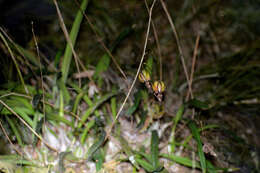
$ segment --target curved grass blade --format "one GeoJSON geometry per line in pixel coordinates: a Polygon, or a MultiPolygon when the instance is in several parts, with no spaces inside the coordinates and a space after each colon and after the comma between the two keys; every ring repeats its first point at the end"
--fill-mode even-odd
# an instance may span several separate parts
{"type": "Polygon", "coordinates": [[[73,123],[65,118],[61,116],[57,116],[56,114],[46,114],[46,118],[50,120],[55,120],[53,121],[61,122],[71,127],[73,127],[73,123]]]}
{"type": "Polygon", "coordinates": [[[147,171],[149,172],[153,172],[154,170],[154,169],[153,165],[144,160],[140,159],[142,158],[135,157],[135,161],[143,168],[147,171]]]}
{"type": "Polygon", "coordinates": [[[102,145],[105,140],[106,134],[107,133],[103,130],[101,130],[101,133],[98,139],[89,149],[87,153],[87,160],[91,160],[92,159],[93,155],[102,145]]]}
{"type": "Polygon", "coordinates": [[[92,100],[89,98],[87,94],[86,94],[83,89],[79,88],[80,87],[75,84],[69,81],[68,80],[68,84],[74,89],[75,89],[75,90],[78,94],[83,93],[85,93],[84,95],[83,96],[83,100],[89,105],[87,106],[92,106],[93,104],[92,100]]]}
{"type": "Polygon", "coordinates": [[[85,142],[87,135],[87,134],[91,128],[95,125],[95,120],[94,119],[89,122],[87,124],[84,129],[84,130],[80,139],[80,142],[83,144],[85,142]]]}
{"type": "Polygon", "coordinates": [[[171,151],[169,151],[173,153],[175,149],[175,130],[177,126],[177,125],[181,118],[184,112],[185,107],[184,107],[183,103],[178,110],[177,114],[176,115],[173,119],[173,124],[172,133],[170,141],[171,141],[171,145],[170,148],[171,146],[171,151]]]}
{"type": "Polygon", "coordinates": [[[81,100],[84,94],[83,92],[81,93],[79,93],[76,97],[73,107],[72,112],[75,113],[76,113],[79,103],[81,100]]]}
{"type": "Polygon", "coordinates": [[[116,91],[109,93],[103,96],[98,100],[89,108],[88,109],[83,116],[81,120],[81,122],[79,122],[78,128],[81,128],[82,126],[90,115],[93,114],[93,113],[99,106],[110,98],[118,93],[119,92],[116,91]]]}
{"type": "Polygon", "coordinates": [[[192,134],[195,139],[197,143],[198,152],[200,160],[200,162],[202,170],[203,173],[206,173],[207,168],[206,163],[205,155],[204,155],[202,143],[200,137],[199,131],[194,121],[192,121],[188,124],[191,130],[192,134]]]}
{"type": "Polygon", "coordinates": [[[16,127],[12,119],[10,119],[7,115],[6,118],[12,130],[13,131],[19,145],[22,146],[23,146],[23,142],[20,134],[18,129],[16,127]]]}
{"type": "MultiPolygon", "coordinates": [[[[199,131],[200,132],[206,130],[216,128],[220,128],[218,127],[220,126],[216,125],[212,124],[214,125],[207,125],[203,127],[198,129],[199,131]]],[[[181,145],[185,147],[187,147],[187,145],[191,139],[192,137],[192,135],[191,135],[187,137],[181,145]]]]}
{"type": "Polygon", "coordinates": [[[13,107],[13,111],[15,111],[19,116],[20,114],[20,117],[24,120],[32,127],[33,127],[33,120],[28,116],[27,111],[29,111],[25,108],[19,107],[13,107]]]}

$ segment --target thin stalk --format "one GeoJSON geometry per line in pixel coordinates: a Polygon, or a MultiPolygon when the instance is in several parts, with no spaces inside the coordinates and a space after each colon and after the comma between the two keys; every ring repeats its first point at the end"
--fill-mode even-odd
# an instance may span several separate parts
{"type": "MultiPolygon", "coordinates": [[[[154,0],[152,5],[149,11],[149,17],[147,29],[145,41],[144,45],[143,52],[140,63],[133,82],[132,81],[131,87],[130,87],[126,97],[125,98],[122,105],[121,106],[112,124],[110,129],[107,134],[108,136],[110,132],[111,134],[112,129],[120,115],[121,111],[122,112],[124,105],[125,107],[126,102],[128,99],[134,86],[141,69],[143,61],[145,56],[147,44],[150,30],[151,22],[152,12],[154,5],[156,1],[157,0],[154,0]]],[[[107,139],[107,136],[106,137],[107,139]]]]}
{"type": "Polygon", "coordinates": [[[193,97],[193,94],[192,89],[190,85],[188,72],[184,57],[180,42],[175,26],[171,17],[166,6],[165,2],[162,0],[160,0],[161,3],[164,10],[166,14],[172,29],[176,39],[177,45],[180,55],[182,63],[182,64],[184,71],[186,79],[189,85],[188,84],[189,92],[190,92],[192,97],[193,97]]]}
{"type": "MultiPolygon", "coordinates": [[[[45,99],[45,94],[43,84],[43,75],[42,70],[41,61],[40,57],[38,44],[36,39],[33,26],[33,22],[31,23],[32,25],[32,32],[35,45],[37,53],[39,64],[40,72],[41,82],[42,94],[42,98],[44,102],[45,99]]],[[[43,108],[44,122],[45,124],[45,104],[43,104],[43,108]]]]}

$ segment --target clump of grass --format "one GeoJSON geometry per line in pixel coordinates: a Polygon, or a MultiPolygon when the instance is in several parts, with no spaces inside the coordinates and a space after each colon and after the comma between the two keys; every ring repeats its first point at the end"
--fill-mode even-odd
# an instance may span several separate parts
{"type": "MultiPolygon", "coordinates": [[[[201,35],[197,33],[192,56],[187,58],[181,36],[178,32],[180,25],[175,26],[174,19],[168,10],[166,2],[153,0],[145,3],[148,12],[143,8],[145,24],[142,28],[135,28],[141,26],[127,26],[122,31],[113,26],[117,33],[113,41],[105,40],[104,36],[98,28],[98,23],[89,18],[87,8],[91,5],[100,10],[99,2],[94,2],[90,5],[88,0],[83,0],[78,6],[78,10],[70,31],[66,27],[59,3],[54,0],[61,28],[66,39],[64,51],[58,51],[55,58],[51,60],[50,67],[41,62],[42,55],[38,46],[37,34],[32,30],[37,53],[31,52],[14,42],[1,27],[0,34],[6,56],[10,56],[15,66],[11,71],[17,73],[19,81],[7,82],[0,86],[0,125],[3,132],[0,136],[8,140],[17,154],[2,156],[0,160],[0,169],[8,172],[31,171],[48,172],[53,171],[62,172],[103,171],[114,172],[123,163],[128,164],[132,172],[171,172],[170,165],[181,166],[190,170],[195,170],[212,173],[223,171],[230,172],[238,169],[220,168],[214,161],[219,157],[210,155],[206,151],[205,133],[218,129],[220,125],[211,123],[203,125],[201,115],[217,110],[222,104],[240,104],[249,99],[255,99],[259,97],[258,79],[259,73],[257,55],[258,47],[247,49],[231,56],[218,60],[210,71],[215,74],[218,83],[212,88],[215,92],[205,91],[211,94],[207,101],[203,101],[197,91],[197,82],[208,78],[199,77],[204,74],[195,73],[197,60],[200,54],[200,44],[201,35]],[[173,61],[175,67],[179,68],[179,74],[173,74],[176,78],[172,87],[172,69],[162,69],[172,62],[162,52],[166,49],[162,43],[165,28],[159,31],[156,20],[159,6],[161,6],[166,17],[175,40],[176,55],[179,59],[173,61]],[[85,26],[84,20],[90,26],[91,32],[105,52],[97,50],[99,57],[94,58],[96,64],[84,64],[84,56],[76,46],[81,33],[85,26]],[[115,54],[119,57],[125,43],[130,44],[131,35],[145,35],[142,45],[142,54],[134,65],[128,64],[120,64],[121,58],[116,59],[115,54]],[[184,84],[180,87],[176,104],[172,102],[170,97],[175,94],[178,85],[182,83],[181,79],[185,79],[184,84]],[[137,82],[138,75],[144,85],[137,82]],[[27,71],[38,72],[31,76],[27,71]],[[140,34],[138,30],[143,30],[147,32],[140,34]],[[154,84],[150,81],[160,78],[154,84]],[[122,87],[120,82],[124,82],[126,87],[122,87]],[[240,61],[236,63],[236,59],[241,57],[240,61]],[[75,71],[72,55],[76,66],[75,71]],[[77,166],[71,167],[71,162],[77,166]],[[153,36],[150,32],[152,26],[153,36]],[[147,47],[153,51],[147,51],[147,47]],[[172,93],[171,88],[176,89],[172,93]],[[30,81],[37,81],[36,84],[30,81]]],[[[185,10],[193,5],[187,2],[183,6],[181,16],[185,15],[185,10]]],[[[107,15],[106,20],[110,21],[107,15]]]]}

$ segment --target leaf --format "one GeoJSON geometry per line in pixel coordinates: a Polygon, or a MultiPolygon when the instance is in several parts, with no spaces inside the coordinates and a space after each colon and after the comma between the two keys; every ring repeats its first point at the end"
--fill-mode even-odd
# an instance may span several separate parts
{"type": "MultiPolygon", "coordinates": [[[[70,98],[70,94],[65,84],[62,80],[62,79],[63,78],[59,79],[57,83],[60,91],[60,102],[63,102],[61,103],[59,104],[62,105],[65,103],[65,104],[69,102],[70,98]]],[[[61,107],[59,108],[63,110],[63,107],[61,107]]]]}
{"type": "Polygon", "coordinates": [[[14,111],[24,120],[32,127],[33,127],[33,122],[31,118],[29,117],[28,113],[31,113],[27,111],[29,110],[28,109],[20,107],[14,107],[13,110],[14,111]]]}
{"type": "Polygon", "coordinates": [[[206,110],[204,109],[209,109],[209,105],[205,102],[201,101],[197,99],[193,99],[189,101],[187,102],[189,103],[187,103],[189,107],[193,107],[199,109],[206,110]]]}
{"type": "Polygon", "coordinates": [[[71,126],[69,127],[73,127],[73,126],[72,122],[61,116],[57,116],[57,114],[49,113],[51,114],[46,114],[46,118],[50,120],[55,120],[53,121],[61,122],[65,124],[71,126]]]}
{"type": "Polygon", "coordinates": [[[93,156],[94,153],[101,147],[104,142],[106,136],[106,132],[103,130],[101,130],[101,132],[100,136],[99,136],[97,141],[90,147],[87,153],[87,160],[91,160],[93,156]]]}
{"type": "Polygon", "coordinates": [[[149,154],[145,153],[145,148],[143,147],[141,147],[141,150],[137,152],[138,156],[139,156],[139,155],[143,157],[150,163],[152,163],[152,159],[151,154],[149,154]]]}
{"type": "Polygon", "coordinates": [[[117,112],[116,98],[117,97],[112,97],[111,100],[111,110],[113,118],[115,119],[117,112]]]}
{"type": "Polygon", "coordinates": [[[158,169],[157,168],[159,165],[159,140],[158,134],[156,130],[153,130],[152,133],[151,144],[150,148],[151,146],[150,150],[151,148],[151,158],[152,164],[154,168],[154,169],[158,169]]]}
{"type": "Polygon", "coordinates": [[[94,111],[103,103],[110,98],[118,93],[117,91],[112,91],[114,92],[111,92],[103,96],[98,100],[91,106],[87,109],[80,122],[79,123],[78,128],[81,128],[83,124],[91,114],[93,114],[94,111]]]}
{"type": "Polygon", "coordinates": [[[23,143],[22,138],[20,132],[15,125],[15,124],[12,119],[7,116],[6,117],[7,121],[9,124],[17,140],[19,145],[22,146],[23,146],[23,143]]]}
{"type": "MultiPolygon", "coordinates": [[[[212,124],[214,125],[207,125],[203,127],[198,129],[199,131],[200,132],[206,130],[216,128],[220,128],[218,127],[220,126],[216,125],[212,124]]],[[[186,147],[188,142],[189,142],[192,137],[192,135],[191,135],[187,137],[182,144],[185,148],[186,147]]]]}
{"type": "Polygon", "coordinates": [[[147,171],[149,172],[153,172],[154,170],[154,169],[153,165],[144,160],[143,160],[139,158],[135,157],[135,161],[143,168],[147,171]]]}
{"type": "Polygon", "coordinates": [[[127,115],[131,115],[135,112],[139,105],[141,100],[142,95],[142,91],[140,89],[135,95],[134,100],[135,98],[134,103],[134,105],[129,108],[126,113],[127,115]]]}
{"type": "Polygon", "coordinates": [[[110,57],[106,54],[105,53],[99,61],[96,67],[95,73],[93,77],[96,78],[94,79],[100,78],[100,74],[108,69],[110,62],[110,57]]]}
{"type": "Polygon", "coordinates": [[[207,166],[207,169],[208,173],[217,173],[216,169],[215,168],[211,163],[211,162],[207,160],[206,162],[207,166]]]}
{"type": "Polygon", "coordinates": [[[98,148],[96,152],[94,152],[93,156],[93,160],[95,160],[96,168],[97,173],[100,169],[101,171],[102,166],[104,162],[105,158],[104,152],[102,148],[98,148]]]}
{"type": "Polygon", "coordinates": [[[82,98],[82,97],[86,94],[82,92],[77,95],[75,100],[74,103],[72,111],[74,113],[76,113],[78,106],[82,98]]]}
{"type": "Polygon", "coordinates": [[[188,124],[192,132],[192,134],[195,139],[197,143],[198,148],[198,152],[200,160],[200,162],[202,170],[203,173],[206,173],[206,169],[207,169],[206,165],[206,161],[205,156],[203,150],[202,142],[201,141],[199,131],[194,121],[192,121],[188,124]]]}
{"type": "Polygon", "coordinates": [[[87,123],[86,127],[85,127],[81,137],[80,140],[81,143],[83,144],[85,142],[87,135],[87,134],[91,128],[95,125],[95,120],[94,119],[92,120],[91,121],[87,123]]]}
{"type": "Polygon", "coordinates": [[[152,76],[152,72],[153,62],[153,58],[154,57],[150,56],[144,65],[146,65],[144,67],[147,72],[148,70],[149,75],[152,76]]]}
{"type": "MultiPolygon", "coordinates": [[[[83,14],[82,11],[84,12],[86,9],[88,4],[88,0],[82,0],[81,6],[77,13],[76,17],[75,19],[70,33],[70,37],[72,45],[74,46],[80,29],[81,22],[83,18],[83,14]]],[[[69,71],[69,70],[71,63],[72,54],[72,50],[69,43],[67,42],[66,48],[65,51],[62,66],[62,70],[61,68],[62,74],[63,82],[66,83],[69,71]]]]}
{"type": "MultiPolygon", "coordinates": [[[[193,161],[191,159],[184,157],[178,156],[171,154],[172,155],[165,154],[161,154],[161,156],[165,158],[173,161],[179,164],[190,167],[193,167],[193,161]]],[[[199,166],[198,162],[195,162],[195,166],[196,168],[200,168],[200,164],[199,166]]]]}
{"type": "Polygon", "coordinates": [[[182,104],[178,110],[177,114],[176,115],[173,119],[174,124],[173,122],[172,134],[170,142],[171,140],[171,152],[173,153],[175,149],[175,130],[177,126],[177,125],[181,118],[183,114],[185,109],[183,108],[185,108],[183,104],[182,104]]]}
{"type": "Polygon", "coordinates": [[[62,55],[62,51],[60,49],[56,54],[55,58],[54,59],[54,67],[58,69],[59,67],[59,66],[61,59],[62,55]]]}
{"type": "Polygon", "coordinates": [[[37,108],[41,100],[42,96],[42,94],[38,94],[34,95],[34,96],[32,100],[32,104],[33,108],[37,108]]]}

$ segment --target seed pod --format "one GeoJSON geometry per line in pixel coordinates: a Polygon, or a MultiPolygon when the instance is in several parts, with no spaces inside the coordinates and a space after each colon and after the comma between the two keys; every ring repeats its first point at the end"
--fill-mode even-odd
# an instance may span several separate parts
{"type": "Polygon", "coordinates": [[[150,81],[151,77],[150,79],[150,75],[148,71],[146,70],[142,70],[141,74],[140,72],[138,77],[140,81],[140,82],[144,83],[145,82],[150,81]]]}
{"type": "Polygon", "coordinates": [[[152,88],[154,92],[154,93],[158,94],[156,93],[161,93],[165,91],[165,86],[164,82],[160,81],[155,81],[152,86],[152,88]]]}

